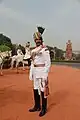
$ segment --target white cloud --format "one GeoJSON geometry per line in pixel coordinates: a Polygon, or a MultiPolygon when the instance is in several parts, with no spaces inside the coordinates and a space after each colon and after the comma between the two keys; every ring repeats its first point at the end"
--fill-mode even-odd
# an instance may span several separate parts
{"type": "Polygon", "coordinates": [[[25,14],[22,13],[14,10],[14,9],[6,7],[3,3],[1,4],[0,5],[0,16],[1,16],[12,19],[23,24],[26,24],[31,23],[30,18],[31,17],[26,17],[25,14]],[[28,18],[29,18],[29,19],[28,20],[28,18]]]}

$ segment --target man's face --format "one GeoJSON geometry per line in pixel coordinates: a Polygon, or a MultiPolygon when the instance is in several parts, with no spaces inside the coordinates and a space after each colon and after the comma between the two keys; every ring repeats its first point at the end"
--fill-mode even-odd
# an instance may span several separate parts
{"type": "Polygon", "coordinates": [[[43,42],[39,39],[35,40],[35,42],[37,47],[41,45],[42,43],[43,42]]]}

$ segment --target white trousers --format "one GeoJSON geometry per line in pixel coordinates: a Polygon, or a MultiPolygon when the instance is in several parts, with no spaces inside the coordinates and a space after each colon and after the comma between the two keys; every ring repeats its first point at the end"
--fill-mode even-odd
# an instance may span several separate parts
{"type": "Polygon", "coordinates": [[[35,78],[33,81],[34,89],[38,89],[39,96],[41,91],[44,92],[45,88],[46,82],[45,83],[46,80],[42,78],[35,78]]]}

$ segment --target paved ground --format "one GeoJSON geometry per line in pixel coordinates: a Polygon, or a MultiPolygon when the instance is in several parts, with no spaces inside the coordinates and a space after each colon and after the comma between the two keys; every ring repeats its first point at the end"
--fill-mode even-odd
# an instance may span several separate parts
{"type": "Polygon", "coordinates": [[[51,71],[49,75],[49,80],[50,86],[49,84],[50,90],[50,95],[48,99],[48,112],[43,118],[39,118],[38,113],[39,115],[39,112],[33,113],[29,113],[28,110],[33,105],[32,92],[32,83],[28,78],[28,70],[24,71],[20,70],[20,74],[16,74],[15,70],[11,71],[12,70],[4,70],[4,76],[0,76],[0,120],[39,120],[39,119],[46,120],[68,120],[80,120],[80,69],[73,68],[69,67],[61,66],[54,66],[54,64],[51,68],[51,71]]]}

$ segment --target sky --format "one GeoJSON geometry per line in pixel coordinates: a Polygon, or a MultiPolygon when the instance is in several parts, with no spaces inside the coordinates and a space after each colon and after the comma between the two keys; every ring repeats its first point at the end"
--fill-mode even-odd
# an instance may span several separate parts
{"type": "Polygon", "coordinates": [[[45,44],[48,45],[52,46],[56,46],[65,50],[67,40],[71,40],[72,42],[73,50],[80,50],[80,0],[0,0],[0,33],[2,33],[7,36],[11,38],[13,44],[14,43],[20,43],[24,45],[28,41],[30,41],[32,46],[35,45],[33,39],[33,33],[36,32],[36,28],[37,26],[41,26],[45,27],[45,31],[43,35],[44,41],[45,44]]]}

